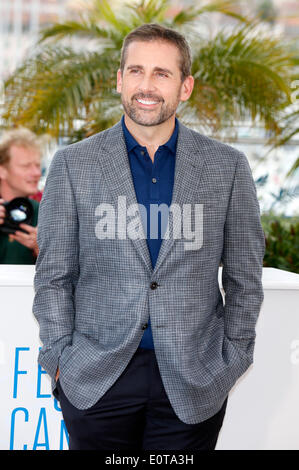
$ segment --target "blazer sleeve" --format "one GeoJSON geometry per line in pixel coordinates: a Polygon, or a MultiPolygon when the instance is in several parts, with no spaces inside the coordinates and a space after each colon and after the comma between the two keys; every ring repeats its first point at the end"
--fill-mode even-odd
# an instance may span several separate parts
{"type": "Polygon", "coordinates": [[[260,219],[260,209],[256,194],[256,189],[249,164],[245,155],[241,152],[236,167],[233,185],[224,230],[224,240],[222,256],[222,284],[225,294],[224,318],[225,330],[225,335],[252,360],[255,340],[255,327],[264,297],[262,283],[262,277],[263,259],[265,251],[265,238],[260,219]]]}
{"type": "Polygon", "coordinates": [[[73,297],[79,274],[78,250],[78,218],[74,195],[66,162],[62,151],[58,151],[54,156],[50,166],[39,210],[37,242],[39,247],[39,253],[36,263],[34,282],[35,297],[33,303],[33,313],[39,324],[42,347],[40,351],[38,361],[53,379],[59,364],[59,358],[66,345],[71,344],[74,325],[74,306],[73,297]]]}

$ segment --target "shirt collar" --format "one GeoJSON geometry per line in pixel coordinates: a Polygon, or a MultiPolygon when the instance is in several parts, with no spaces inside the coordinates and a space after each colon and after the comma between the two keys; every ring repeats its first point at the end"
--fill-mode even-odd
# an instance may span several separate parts
{"type": "MultiPolygon", "coordinates": [[[[127,128],[127,127],[125,123],[124,116],[122,116],[121,122],[125,140],[127,148],[128,153],[136,147],[140,145],[132,135],[127,128]]],[[[175,155],[176,151],[176,147],[178,132],[178,121],[176,117],[175,120],[175,127],[173,132],[171,136],[167,142],[160,147],[167,147],[171,152],[171,153],[175,155]]]]}

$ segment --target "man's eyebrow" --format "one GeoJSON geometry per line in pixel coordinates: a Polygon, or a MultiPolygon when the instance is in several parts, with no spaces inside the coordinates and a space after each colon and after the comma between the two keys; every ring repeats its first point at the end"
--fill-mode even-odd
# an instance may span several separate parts
{"type": "MultiPolygon", "coordinates": [[[[173,71],[172,73],[169,69],[165,68],[158,67],[154,67],[154,71],[158,72],[162,72],[166,73],[170,75],[173,75],[173,71]]],[[[137,65],[129,65],[127,68],[127,70],[136,69],[144,69],[144,67],[136,64],[137,65]]]]}
{"type": "Polygon", "coordinates": [[[130,65],[127,67],[128,70],[133,69],[137,69],[135,68],[142,69],[144,68],[140,65],[130,65]]]}
{"type": "Polygon", "coordinates": [[[163,72],[169,74],[169,75],[173,75],[173,74],[169,69],[165,68],[155,67],[154,70],[159,72],[163,72]]]}

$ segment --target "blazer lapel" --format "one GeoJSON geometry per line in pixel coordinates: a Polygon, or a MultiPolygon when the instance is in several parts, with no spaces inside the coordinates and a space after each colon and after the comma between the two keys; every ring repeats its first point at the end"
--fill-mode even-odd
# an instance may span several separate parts
{"type": "MultiPolygon", "coordinates": [[[[98,160],[102,170],[103,176],[112,195],[114,207],[118,209],[119,197],[124,197],[127,208],[133,204],[137,204],[137,200],[130,167],[125,140],[123,134],[121,121],[107,131],[106,138],[101,149],[101,156],[98,160]]],[[[131,240],[137,251],[143,260],[148,270],[152,273],[152,265],[146,239],[144,233],[142,238],[131,240]]],[[[142,231],[143,231],[142,222],[138,211],[139,225],[142,231]]],[[[126,218],[126,214],[122,215],[126,218]]]]}
{"type": "MultiPolygon", "coordinates": [[[[102,171],[103,176],[112,195],[114,207],[117,208],[120,195],[125,197],[127,207],[137,202],[126,146],[120,122],[107,131],[106,138],[102,144],[101,156],[98,160],[102,171]]],[[[182,210],[184,204],[192,204],[199,184],[204,160],[203,153],[199,159],[199,150],[195,146],[195,142],[191,132],[188,128],[179,123],[179,129],[177,146],[175,170],[172,203],[176,205],[182,210]]],[[[178,228],[175,225],[169,224],[169,237],[163,239],[161,245],[157,261],[153,271],[146,238],[131,239],[132,242],[151,274],[155,274],[171,248],[174,242],[173,232],[178,228]]],[[[139,223],[142,230],[142,221],[138,211],[139,223]]]]}
{"type": "MultiPolygon", "coordinates": [[[[201,177],[204,160],[204,154],[200,152],[196,145],[191,131],[179,122],[179,129],[176,156],[175,170],[173,191],[172,200],[172,206],[178,206],[182,216],[183,204],[193,204],[195,199],[196,193],[199,183],[201,177]]],[[[175,241],[174,234],[179,232],[183,235],[182,226],[178,228],[178,223],[182,221],[182,218],[173,218],[173,225],[168,223],[169,237],[163,239],[154,271],[154,275],[168,254],[175,241]]]]}

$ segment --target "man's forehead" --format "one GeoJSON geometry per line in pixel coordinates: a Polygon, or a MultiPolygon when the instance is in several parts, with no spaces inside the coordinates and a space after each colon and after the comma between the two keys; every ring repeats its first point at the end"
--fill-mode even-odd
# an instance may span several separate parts
{"type": "Polygon", "coordinates": [[[135,63],[137,57],[141,64],[147,64],[150,57],[152,63],[156,62],[159,63],[162,61],[164,63],[159,65],[164,65],[165,61],[176,64],[179,62],[180,57],[179,50],[176,45],[164,40],[153,40],[149,41],[134,41],[129,44],[126,53],[126,66],[131,65],[132,61],[135,63]]]}
{"type": "Polygon", "coordinates": [[[12,144],[10,148],[10,157],[13,159],[20,161],[31,159],[41,158],[40,157],[40,152],[37,148],[29,146],[26,146],[22,144],[12,144]]]}

